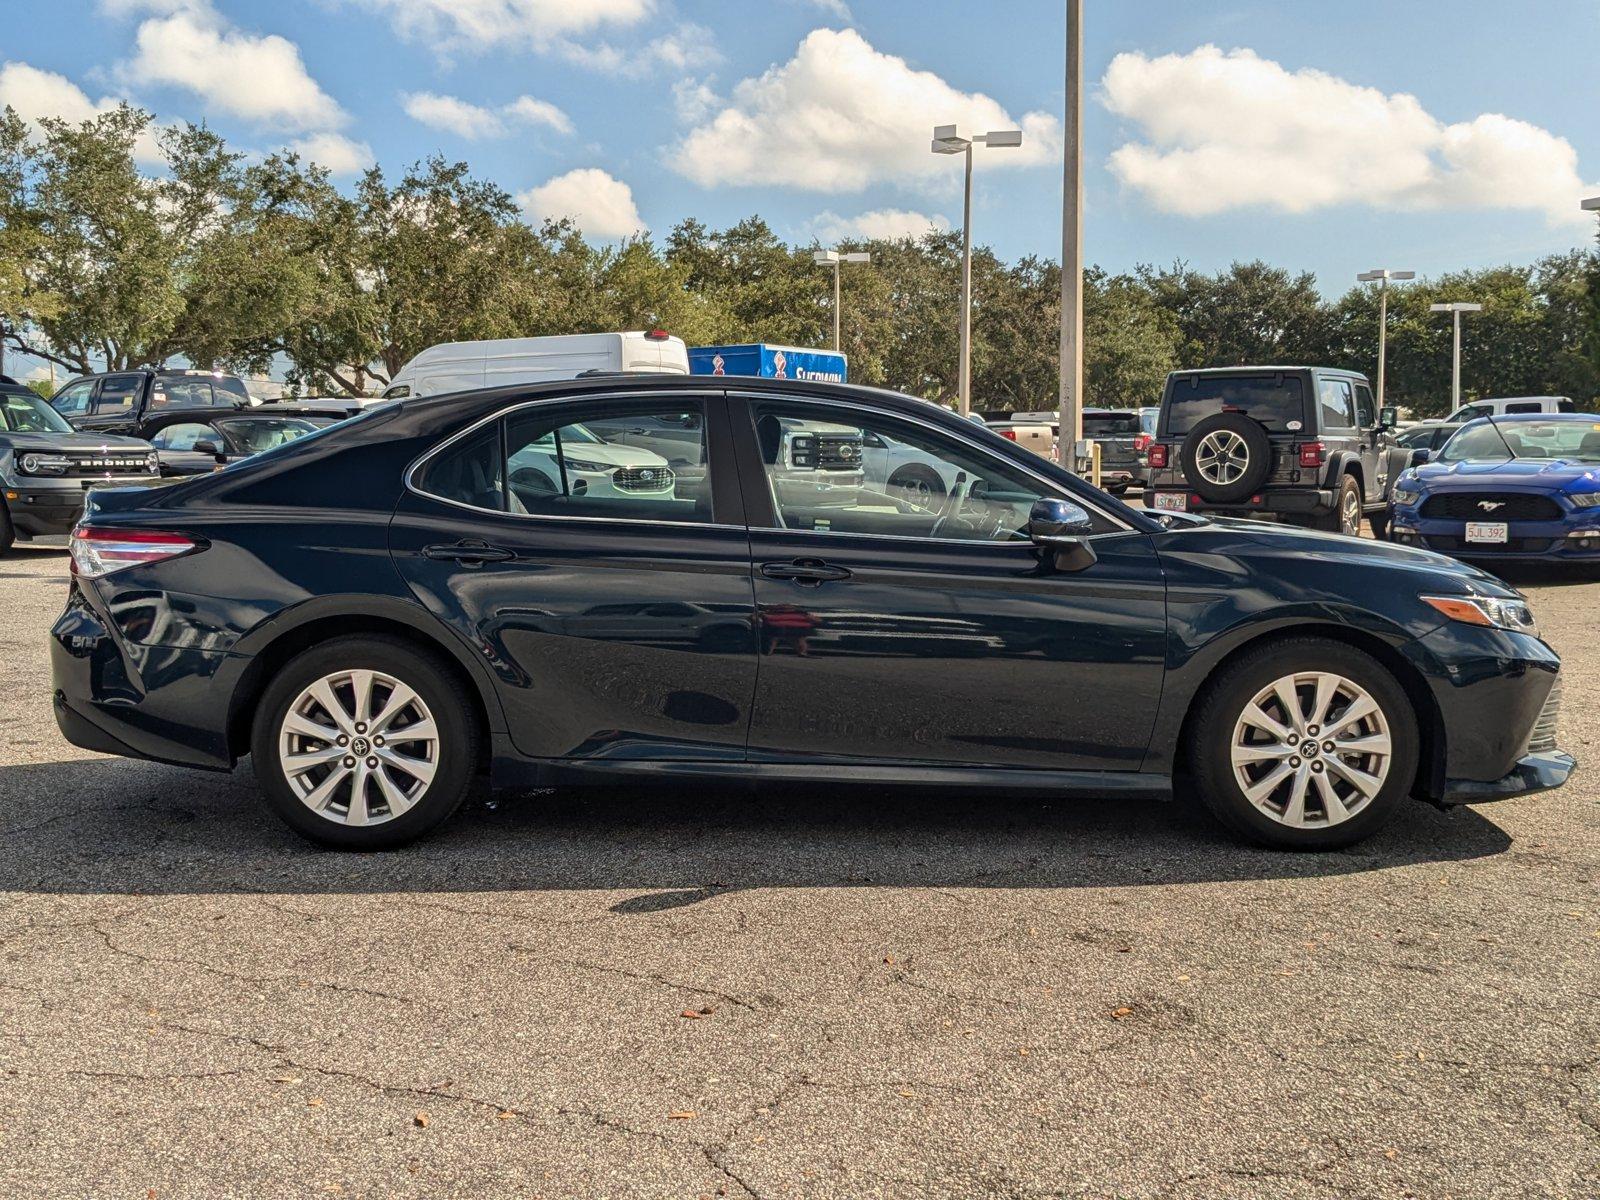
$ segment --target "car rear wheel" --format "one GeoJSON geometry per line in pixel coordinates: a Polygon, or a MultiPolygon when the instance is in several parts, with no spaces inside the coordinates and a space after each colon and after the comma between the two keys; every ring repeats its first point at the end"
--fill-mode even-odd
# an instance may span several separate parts
{"type": "Polygon", "coordinates": [[[15,544],[15,529],[8,510],[4,502],[0,500],[0,557],[8,554],[15,544]]]}
{"type": "Polygon", "coordinates": [[[477,761],[479,737],[472,701],[454,675],[435,658],[398,639],[368,636],[337,639],[306,651],[288,663],[267,686],[257,712],[252,739],[255,773],[269,806],[294,829],[314,841],[347,849],[381,849],[411,842],[450,816],[466,797],[477,761]]]}
{"type": "Polygon", "coordinates": [[[1335,492],[1333,509],[1319,518],[1315,522],[1317,528],[1350,536],[1359,536],[1363,507],[1360,486],[1353,474],[1343,474],[1335,492]]]}
{"type": "Polygon", "coordinates": [[[1264,845],[1287,849],[1324,850],[1350,845],[1371,835],[1390,819],[1411,789],[1419,753],[1415,713],[1404,690],[1381,663],[1357,648],[1320,638],[1295,638],[1249,652],[1223,670],[1201,698],[1188,749],[1201,800],[1217,818],[1237,832],[1264,845]]]}

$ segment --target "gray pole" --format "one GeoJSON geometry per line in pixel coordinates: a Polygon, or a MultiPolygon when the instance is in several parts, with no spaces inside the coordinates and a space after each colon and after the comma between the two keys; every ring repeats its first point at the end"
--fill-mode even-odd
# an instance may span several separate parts
{"type": "Polygon", "coordinates": [[[834,285],[833,306],[833,350],[838,353],[841,349],[841,319],[840,315],[842,259],[833,264],[834,285]]]}
{"type": "Polygon", "coordinates": [[[1452,387],[1452,413],[1460,407],[1461,335],[1461,323],[1462,311],[1458,308],[1453,311],[1453,323],[1454,327],[1453,342],[1452,387]]]}
{"type": "Polygon", "coordinates": [[[1387,274],[1380,283],[1380,319],[1377,379],[1377,403],[1380,410],[1384,406],[1386,361],[1387,294],[1387,274]]]}
{"type": "Polygon", "coordinates": [[[1075,445],[1082,438],[1083,346],[1082,89],[1082,0],[1068,0],[1066,44],[1066,105],[1064,131],[1063,224],[1059,389],[1060,393],[1058,451],[1062,464],[1073,470],[1075,445]]]}
{"type": "Polygon", "coordinates": [[[959,331],[958,402],[961,415],[966,416],[970,413],[971,395],[970,361],[971,345],[971,227],[973,147],[970,139],[965,148],[965,176],[963,222],[963,243],[960,326],[959,331]]]}

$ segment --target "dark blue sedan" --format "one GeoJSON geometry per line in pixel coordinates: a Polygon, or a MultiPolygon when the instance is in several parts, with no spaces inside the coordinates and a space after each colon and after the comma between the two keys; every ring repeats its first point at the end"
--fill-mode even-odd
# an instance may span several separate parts
{"type": "Polygon", "coordinates": [[[1427,462],[1404,473],[1394,486],[1391,535],[1395,541],[1474,559],[1561,561],[1600,561],[1600,416],[1576,414],[1518,414],[1481,419],[1465,425],[1427,462]]]}

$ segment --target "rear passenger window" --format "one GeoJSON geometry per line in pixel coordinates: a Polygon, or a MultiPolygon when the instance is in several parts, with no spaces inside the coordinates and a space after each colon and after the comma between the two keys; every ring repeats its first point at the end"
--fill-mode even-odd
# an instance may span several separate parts
{"type": "Polygon", "coordinates": [[[509,416],[450,446],[424,465],[415,482],[419,491],[462,505],[529,516],[705,522],[713,520],[704,413],[699,403],[669,405],[615,405],[554,411],[544,406],[509,416]]]}
{"type": "Polygon", "coordinates": [[[1519,402],[1506,405],[1505,413],[1537,413],[1543,411],[1541,402],[1535,401],[1529,402],[1519,402]]]}
{"type": "Polygon", "coordinates": [[[1318,393],[1321,410],[1321,423],[1323,428],[1349,429],[1355,427],[1356,421],[1350,385],[1347,381],[1336,379],[1319,379],[1318,384],[1318,393]]]}
{"type": "Polygon", "coordinates": [[[210,407],[213,402],[212,386],[208,380],[187,378],[157,378],[154,384],[150,407],[179,408],[210,407]]]}

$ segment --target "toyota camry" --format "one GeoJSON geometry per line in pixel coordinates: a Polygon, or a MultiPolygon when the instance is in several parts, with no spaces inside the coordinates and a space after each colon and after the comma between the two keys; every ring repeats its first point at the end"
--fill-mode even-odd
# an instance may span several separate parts
{"type": "Polygon", "coordinates": [[[1554,742],[1559,663],[1517,592],[1477,569],[1427,551],[1253,522],[1136,510],[984,428],[916,399],[841,385],[755,380],[615,376],[405,400],[173,487],[96,490],[71,543],[73,581],[52,635],[54,709],[65,736],[87,749],[221,771],[249,756],[264,799],[290,826],[323,843],[367,849],[410,841],[450,816],[480,775],[495,789],[620,780],[843,780],[1109,797],[1167,798],[1180,778],[1236,832],[1272,846],[1315,850],[1370,836],[1413,798],[1449,806],[1560,786],[1574,765],[1554,742]],[[783,453],[784,430],[831,427],[907,447],[949,481],[936,504],[826,470],[818,457],[783,453]],[[675,429],[673,489],[638,488],[625,457],[586,447],[587,470],[552,464],[535,486],[522,468],[531,453],[637,427],[675,429]]]}

